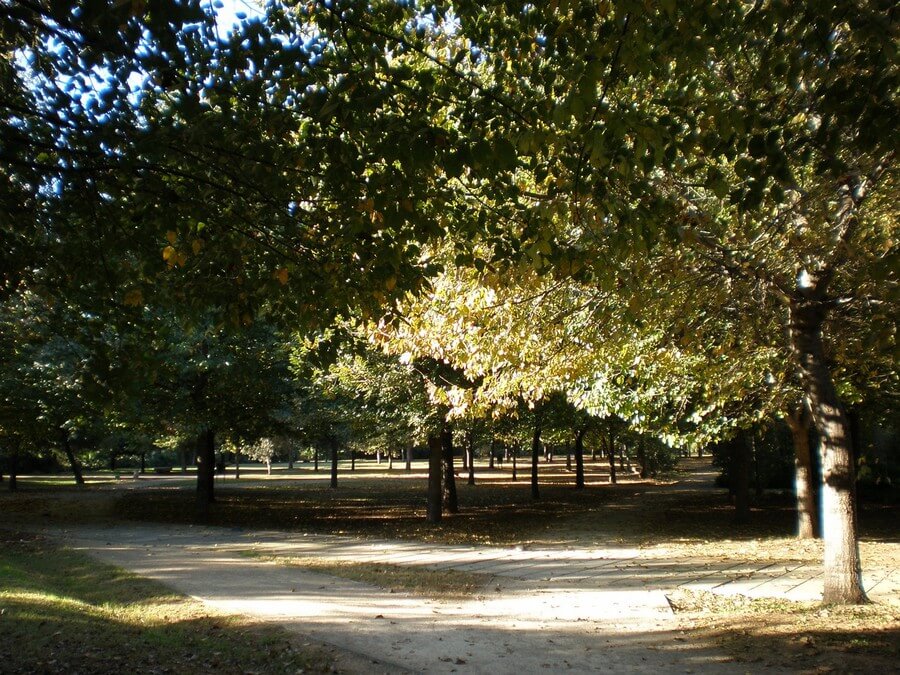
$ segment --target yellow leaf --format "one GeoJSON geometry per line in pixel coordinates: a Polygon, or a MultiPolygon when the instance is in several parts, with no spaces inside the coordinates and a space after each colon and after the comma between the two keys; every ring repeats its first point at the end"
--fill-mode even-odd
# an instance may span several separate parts
{"type": "Polygon", "coordinates": [[[203,247],[204,242],[200,239],[194,239],[191,244],[194,255],[198,254],[203,247]]]}
{"type": "Polygon", "coordinates": [[[281,268],[275,272],[275,278],[279,281],[281,285],[285,285],[288,283],[289,275],[287,268],[281,268]]]}
{"type": "Polygon", "coordinates": [[[174,259],[177,253],[174,247],[170,245],[162,249],[162,255],[163,259],[171,265],[175,264],[174,263],[174,259]]]}
{"type": "Polygon", "coordinates": [[[177,234],[175,231],[169,230],[166,234],[166,238],[171,245],[175,245],[177,238],[177,234]]]}
{"type": "Polygon", "coordinates": [[[183,267],[186,263],[188,257],[186,253],[182,252],[178,252],[175,259],[176,264],[183,267]]]}
{"type": "Polygon", "coordinates": [[[143,304],[143,297],[141,289],[132,289],[125,294],[123,301],[126,306],[139,306],[143,304]]]}

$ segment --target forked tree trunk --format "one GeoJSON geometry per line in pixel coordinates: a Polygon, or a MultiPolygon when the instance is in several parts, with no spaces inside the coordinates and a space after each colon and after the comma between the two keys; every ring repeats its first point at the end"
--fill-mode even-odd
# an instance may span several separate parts
{"type": "Polygon", "coordinates": [[[441,522],[442,516],[442,443],[439,435],[432,435],[428,437],[429,459],[429,467],[427,491],[427,508],[426,513],[427,521],[435,524],[441,522]]]}
{"type": "Polygon", "coordinates": [[[455,482],[454,461],[454,452],[452,431],[449,427],[445,427],[442,431],[440,436],[442,448],[443,466],[443,507],[449,513],[454,514],[459,512],[457,491],[455,482]]]}
{"type": "Polygon", "coordinates": [[[574,449],[576,472],[576,489],[583,489],[585,486],[584,459],[583,439],[586,432],[586,429],[581,429],[576,432],[574,449]]]}
{"type": "Polygon", "coordinates": [[[71,446],[69,430],[61,429],[63,450],[70,465],[76,485],[81,486],[85,483],[81,466],[74,454],[71,446]]]}
{"type": "Polygon", "coordinates": [[[330,444],[331,457],[330,478],[330,488],[335,489],[338,487],[338,463],[339,443],[337,439],[331,439],[330,444]]]}
{"type": "Polygon", "coordinates": [[[197,437],[197,502],[201,511],[205,512],[209,504],[215,502],[214,490],[215,452],[214,432],[210,429],[204,429],[197,437]]]}
{"type": "Polygon", "coordinates": [[[535,424],[532,441],[531,456],[531,496],[534,501],[540,498],[538,481],[539,463],[541,440],[541,427],[540,422],[535,424]]]}
{"type": "Polygon", "coordinates": [[[795,453],[795,484],[797,516],[797,536],[801,539],[811,539],[819,537],[819,517],[817,505],[816,489],[810,444],[809,431],[810,419],[805,407],[801,404],[784,417],[791,431],[795,453]]]}
{"type": "Polygon", "coordinates": [[[800,369],[811,416],[819,435],[820,464],[822,473],[822,529],[824,537],[824,603],[860,604],[868,601],[862,582],[861,567],[858,545],[855,494],[855,475],[850,427],[832,380],[825,356],[822,341],[822,330],[825,314],[823,306],[813,301],[793,300],[790,310],[791,345],[800,369]]]}

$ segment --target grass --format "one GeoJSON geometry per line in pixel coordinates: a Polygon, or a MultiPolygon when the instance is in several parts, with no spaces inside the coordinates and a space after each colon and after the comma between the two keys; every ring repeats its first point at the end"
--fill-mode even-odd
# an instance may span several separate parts
{"type": "Polygon", "coordinates": [[[451,569],[437,570],[421,565],[402,565],[383,563],[369,563],[311,557],[276,556],[254,551],[243,551],[242,555],[279,564],[298,567],[311,571],[361,582],[379,587],[392,592],[401,591],[428,598],[439,599],[471,599],[484,595],[487,585],[494,579],[493,575],[475,573],[451,569]]]}
{"type": "Polygon", "coordinates": [[[742,596],[722,596],[714,593],[680,590],[669,596],[674,609],[683,615],[693,637],[714,643],[739,661],[786,667],[801,672],[851,673],[868,672],[894,672],[900,659],[900,606],[880,603],[858,606],[823,606],[819,603],[808,603],[766,598],[753,599],[742,596]]]}
{"type": "Polygon", "coordinates": [[[105,673],[122,671],[168,673],[214,671],[224,673],[290,673],[331,670],[326,653],[313,649],[297,650],[286,631],[243,618],[212,612],[198,602],[176,594],[161,585],[54,545],[43,538],[0,531],[0,662],[5,673],[105,673]]]}

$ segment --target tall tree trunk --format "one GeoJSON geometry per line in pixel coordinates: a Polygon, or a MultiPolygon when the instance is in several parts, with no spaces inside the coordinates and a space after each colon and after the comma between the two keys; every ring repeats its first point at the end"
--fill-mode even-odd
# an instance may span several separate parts
{"type": "Polygon", "coordinates": [[[214,432],[210,429],[204,429],[197,437],[197,504],[204,513],[209,504],[215,502],[214,489],[215,451],[214,432]]]}
{"type": "Polygon", "coordinates": [[[512,475],[511,477],[512,481],[517,481],[517,465],[518,445],[514,445],[510,448],[506,448],[511,456],[512,464],[512,475]]]}
{"type": "Polygon", "coordinates": [[[489,470],[494,470],[495,466],[496,439],[492,437],[490,442],[489,453],[489,470]]]}
{"type": "Polygon", "coordinates": [[[790,308],[791,345],[800,369],[811,416],[820,437],[819,447],[822,476],[822,527],[824,538],[824,603],[857,604],[867,602],[862,580],[858,544],[855,493],[855,471],[850,427],[832,380],[825,356],[822,341],[822,328],[825,316],[823,306],[813,301],[794,301],[790,308]]]}
{"type": "Polygon", "coordinates": [[[744,524],[750,520],[750,500],[749,495],[752,448],[749,434],[742,434],[731,441],[732,463],[732,480],[735,499],[735,523],[744,524]]]}
{"type": "Polygon", "coordinates": [[[475,469],[474,465],[475,459],[474,451],[475,442],[473,433],[469,430],[466,434],[465,445],[466,445],[465,450],[467,458],[468,468],[468,479],[467,481],[468,485],[475,485],[475,469]]]}
{"type": "Polygon", "coordinates": [[[331,461],[330,474],[330,487],[335,490],[338,486],[338,462],[339,444],[338,439],[334,438],[330,440],[331,461]]]}
{"type": "Polygon", "coordinates": [[[392,450],[389,450],[387,454],[388,456],[388,472],[392,471],[393,467],[393,454],[392,450]]]}
{"type": "Polygon", "coordinates": [[[644,437],[642,435],[638,441],[637,456],[638,462],[640,466],[640,479],[646,479],[649,475],[649,470],[647,464],[645,441],[644,437]]]}
{"type": "Polygon", "coordinates": [[[567,471],[571,471],[572,467],[571,442],[568,440],[566,440],[566,446],[565,444],[566,452],[566,467],[567,471]]]}
{"type": "Polygon", "coordinates": [[[405,449],[405,471],[410,472],[411,470],[413,450],[413,443],[407,442],[405,449]]]}
{"type": "Polygon", "coordinates": [[[427,521],[435,524],[441,522],[442,516],[442,444],[440,435],[430,435],[428,439],[429,457],[429,467],[427,491],[427,521]]]}
{"type": "Polygon", "coordinates": [[[293,445],[289,445],[288,450],[288,469],[293,471],[294,465],[294,450],[293,445]]]}
{"type": "Polygon", "coordinates": [[[584,454],[583,441],[586,429],[580,429],[576,432],[574,449],[576,472],[576,489],[584,489],[585,485],[584,460],[584,454]]]}
{"type": "Polygon", "coordinates": [[[81,466],[74,454],[71,446],[69,430],[61,429],[62,441],[63,449],[72,471],[76,485],[83,486],[85,483],[81,466]]]}
{"type": "Polygon", "coordinates": [[[319,449],[318,445],[313,445],[313,452],[314,472],[319,472],[319,449]]]}
{"type": "Polygon", "coordinates": [[[17,491],[18,464],[19,460],[19,447],[21,442],[17,439],[10,440],[9,449],[9,457],[8,468],[9,480],[8,487],[9,491],[17,491]]]}
{"type": "Polygon", "coordinates": [[[237,481],[240,477],[240,450],[236,449],[234,454],[235,456],[235,478],[237,481]]]}
{"type": "Polygon", "coordinates": [[[381,451],[380,449],[376,449],[376,465],[380,465],[382,461],[381,451]]]}
{"type": "Polygon", "coordinates": [[[355,471],[355,469],[356,457],[355,450],[352,446],[350,451],[351,457],[351,471],[355,471]]]}
{"type": "Polygon", "coordinates": [[[611,431],[607,438],[607,442],[608,444],[606,448],[609,471],[609,481],[612,485],[617,483],[617,478],[615,460],[615,438],[611,431]]]}
{"type": "Polygon", "coordinates": [[[538,479],[540,450],[541,450],[541,423],[537,422],[534,428],[531,452],[531,496],[534,501],[540,499],[538,479]]]}
{"type": "Polygon", "coordinates": [[[791,431],[795,455],[795,486],[797,509],[797,536],[801,539],[819,538],[819,523],[815,482],[809,434],[809,416],[804,405],[800,405],[784,417],[791,431]]]}
{"type": "Polygon", "coordinates": [[[140,456],[140,475],[144,475],[146,471],[146,452],[141,452],[139,456],[140,456]]]}
{"type": "Polygon", "coordinates": [[[454,514],[459,512],[457,491],[455,482],[454,463],[454,454],[452,430],[445,426],[441,433],[440,437],[442,446],[443,466],[443,506],[448,513],[454,514]]]}

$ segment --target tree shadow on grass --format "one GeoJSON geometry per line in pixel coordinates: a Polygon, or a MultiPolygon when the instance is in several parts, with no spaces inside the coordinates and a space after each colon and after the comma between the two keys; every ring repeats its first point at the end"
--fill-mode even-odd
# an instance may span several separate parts
{"type": "Polygon", "coordinates": [[[0,670],[6,673],[32,673],[189,672],[245,673],[249,671],[289,673],[312,667],[319,669],[327,662],[322,654],[294,650],[285,631],[227,616],[210,615],[201,604],[177,595],[163,586],[74,552],[59,549],[40,537],[0,531],[0,608],[0,670]]]}

